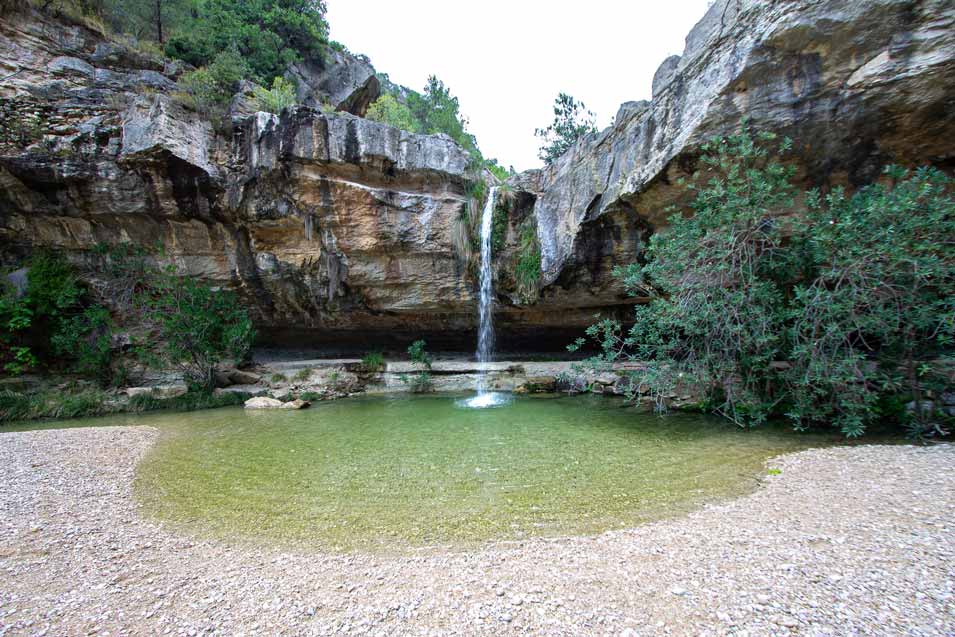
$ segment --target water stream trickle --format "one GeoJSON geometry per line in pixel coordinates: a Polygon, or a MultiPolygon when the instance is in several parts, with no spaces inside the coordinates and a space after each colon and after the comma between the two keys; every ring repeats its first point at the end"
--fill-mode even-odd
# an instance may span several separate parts
{"type": "Polygon", "coordinates": [[[506,398],[503,394],[489,391],[487,364],[492,360],[494,345],[493,314],[493,273],[491,261],[492,245],[493,214],[497,187],[492,185],[482,212],[481,223],[481,256],[479,306],[478,344],[476,354],[481,369],[477,389],[477,395],[466,401],[466,405],[473,408],[491,407],[505,402],[506,398]]]}

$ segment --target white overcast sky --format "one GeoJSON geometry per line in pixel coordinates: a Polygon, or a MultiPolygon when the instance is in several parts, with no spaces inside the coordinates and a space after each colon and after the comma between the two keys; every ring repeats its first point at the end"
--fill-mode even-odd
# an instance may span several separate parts
{"type": "Polygon", "coordinates": [[[708,0],[591,0],[584,2],[529,0],[484,0],[476,3],[447,0],[327,0],[331,37],[345,44],[351,51],[368,55],[378,71],[388,73],[393,81],[421,91],[430,73],[439,76],[457,97],[484,154],[521,170],[540,165],[534,128],[546,126],[553,119],[552,103],[559,91],[570,93],[596,114],[598,129],[610,124],[621,102],[650,98],[653,72],[668,55],[682,53],[686,34],[705,12],[708,0]]]}

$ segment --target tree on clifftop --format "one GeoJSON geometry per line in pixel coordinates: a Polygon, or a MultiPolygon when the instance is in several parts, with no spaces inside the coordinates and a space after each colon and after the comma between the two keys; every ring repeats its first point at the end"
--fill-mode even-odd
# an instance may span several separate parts
{"type": "Polygon", "coordinates": [[[597,132],[594,113],[587,110],[584,104],[562,91],[554,101],[554,121],[544,129],[535,129],[535,136],[542,138],[543,143],[539,150],[539,158],[548,165],[565,152],[583,135],[597,132]]]}

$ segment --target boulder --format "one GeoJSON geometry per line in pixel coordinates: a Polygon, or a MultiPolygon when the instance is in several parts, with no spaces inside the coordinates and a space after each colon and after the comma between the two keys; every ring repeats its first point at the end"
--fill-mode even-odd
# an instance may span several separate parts
{"type": "Polygon", "coordinates": [[[261,377],[254,373],[236,369],[232,369],[227,371],[228,378],[232,384],[241,385],[255,385],[261,382],[261,377]]]}
{"type": "Polygon", "coordinates": [[[246,401],[244,404],[244,409],[283,409],[285,404],[285,403],[277,399],[263,396],[261,397],[254,397],[246,401]]]}
{"type": "Polygon", "coordinates": [[[368,107],[380,95],[380,84],[374,68],[366,58],[341,51],[329,50],[321,61],[310,60],[294,63],[290,66],[286,75],[298,85],[298,101],[313,108],[319,108],[326,104],[337,110],[360,116],[364,115],[368,107]]]}
{"type": "Polygon", "coordinates": [[[188,392],[188,387],[184,384],[173,384],[171,385],[163,385],[136,387],[129,387],[124,390],[127,396],[131,398],[138,396],[147,395],[159,399],[168,399],[182,396],[188,392]]]}
{"type": "Polygon", "coordinates": [[[555,391],[557,383],[556,377],[552,376],[530,376],[514,390],[520,393],[547,393],[555,391]]]}

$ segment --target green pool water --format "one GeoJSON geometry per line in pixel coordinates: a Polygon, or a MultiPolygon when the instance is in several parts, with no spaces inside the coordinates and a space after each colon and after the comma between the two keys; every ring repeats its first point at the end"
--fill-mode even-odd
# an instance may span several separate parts
{"type": "Polygon", "coordinates": [[[618,401],[596,397],[517,398],[504,407],[477,410],[463,408],[456,397],[432,396],[408,398],[365,398],[323,403],[303,411],[250,411],[227,409],[181,414],[149,414],[74,421],[74,425],[144,424],[159,427],[161,436],[139,467],[135,488],[146,513],[195,534],[256,543],[304,545],[325,550],[387,550],[437,545],[468,545],[489,540],[595,533],[686,511],[702,503],[745,493],[766,473],[764,462],[772,456],[832,442],[833,437],[802,435],[778,428],[743,432],[719,420],[696,415],[674,414],[661,417],[624,408],[618,401]]]}

